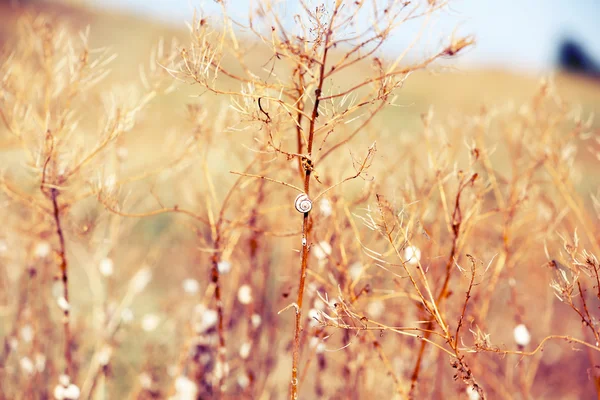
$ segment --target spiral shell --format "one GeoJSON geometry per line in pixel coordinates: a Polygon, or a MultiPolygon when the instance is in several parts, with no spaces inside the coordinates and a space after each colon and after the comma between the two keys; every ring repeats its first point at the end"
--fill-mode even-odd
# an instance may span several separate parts
{"type": "Polygon", "coordinates": [[[306,213],[312,210],[312,202],[309,198],[307,194],[303,193],[297,196],[295,200],[294,205],[297,211],[301,213],[306,213]]]}

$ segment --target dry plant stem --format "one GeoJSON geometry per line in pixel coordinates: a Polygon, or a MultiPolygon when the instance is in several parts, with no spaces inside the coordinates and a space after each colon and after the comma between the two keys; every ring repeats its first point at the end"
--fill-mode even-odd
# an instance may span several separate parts
{"type": "MultiPolygon", "coordinates": [[[[293,350],[292,355],[292,374],[290,396],[292,400],[298,399],[298,376],[300,352],[300,342],[302,315],[302,310],[307,267],[308,262],[310,226],[309,223],[309,213],[303,213],[302,244],[302,251],[301,266],[297,299],[296,304],[297,305],[295,317],[293,350]]],[[[315,99],[309,124],[309,134],[307,146],[308,159],[312,160],[312,151],[319,106],[322,91],[325,78],[325,66],[327,61],[328,47],[329,42],[332,32],[331,28],[342,2],[338,2],[332,14],[325,37],[322,60],[320,67],[318,84],[315,90],[315,99]]],[[[307,162],[305,166],[304,183],[304,192],[308,195],[309,193],[312,165],[307,162]]]]}
{"type": "Polygon", "coordinates": [[[218,264],[220,260],[220,254],[219,249],[221,238],[220,232],[218,232],[214,245],[215,247],[215,251],[211,259],[211,281],[214,286],[214,296],[216,304],[218,317],[217,330],[219,343],[217,353],[217,358],[220,370],[215,371],[217,383],[217,393],[220,397],[226,370],[225,347],[225,336],[223,304],[221,293],[221,288],[219,280],[220,275],[218,268],[218,264]]]}
{"type": "MultiPolygon", "coordinates": [[[[458,242],[460,230],[460,226],[462,221],[462,215],[460,207],[460,198],[463,190],[468,184],[473,182],[476,178],[475,174],[466,182],[460,182],[455,201],[455,206],[453,214],[452,229],[454,235],[450,255],[447,260],[446,265],[446,273],[442,287],[436,299],[435,303],[440,307],[444,299],[447,295],[447,291],[450,280],[452,268],[455,261],[456,252],[458,247],[458,242]]],[[[411,386],[410,391],[411,395],[416,386],[417,381],[419,376],[426,343],[424,340],[421,344],[414,369],[411,378],[411,386]]],[[[434,318],[432,317],[429,322],[428,329],[432,329],[432,325],[434,318]]],[[[430,334],[426,334],[426,337],[429,338],[430,334]]]]}
{"type": "Polygon", "coordinates": [[[65,369],[65,374],[72,378],[71,374],[73,371],[72,364],[71,341],[70,323],[69,302],[68,277],[68,264],[66,256],[66,251],[64,235],[61,224],[60,213],[60,209],[58,203],[59,190],[53,187],[50,191],[49,196],[53,206],[53,213],[56,231],[59,241],[59,246],[58,255],[60,266],[61,279],[63,286],[63,296],[66,304],[63,310],[64,347],[65,369]]]}

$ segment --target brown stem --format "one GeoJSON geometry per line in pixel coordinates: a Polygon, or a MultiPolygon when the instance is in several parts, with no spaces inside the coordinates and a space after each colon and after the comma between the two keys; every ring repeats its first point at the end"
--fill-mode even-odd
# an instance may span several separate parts
{"type": "Polygon", "coordinates": [[[72,378],[73,366],[71,348],[70,316],[69,305],[68,274],[68,264],[66,256],[66,251],[64,235],[61,224],[60,211],[58,200],[59,192],[57,188],[52,188],[49,195],[53,206],[53,213],[56,231],[59,241],[59,246],[58,255],[61,275],[61,279],[63,286],[63,296],[66,303],[63,309],[64,348],[65,368],[65,374],[72,378]]]}
{"type": "MultiPolygon", "coordinates": [[[[452,229],[454,235],[450,255],[447,260],[446,265],[446,271],[444,281],[441,289],[436,299],[436,304],[441,308],[441,304],[448,294],[448,288],[451,276],[452,266],[454,262],[458,246],[458,242],[462,220],[462,214],[460,206],[460,198],[464,189],[469,183],[473,183],[477,176],[477,174],[473,174],[469,180],[461,182],[459,186],[455,201],[455,206],[453,214],[452,229]]],[[[417,360],[411,376],[411,382],[410,395],[412,396],[420,373],[421,365],[424,354],[425,347],[427,342],[422,340],[417,359],[417,360]]],[[[434,317],[431,317],[426,328],[430,331],[433,327],[434,317]]],[[[427,332],[424,336],[428,339],[431,335],[427,332]]]]}
{"type": "MultiPolygon", "coordinates": [[[[310,228],[309,213],[303,213],[302,243],[302,252],[301,267],[296,308],[294,331],[292,375],[290,394],[290,399],[295,400],[298,398],[298,376],[300,352],[300,342],[303,300],[308,261],[310,228]]],[[[316,125],[316,121],[318,117],[318,108],[325,78],[325,68],[328,52],[328,44],[332,33],[331,28],[339,9],[339,5],[337,5],[332,15],[327,32],[325,36],[323,55],[322,61],[320,67],[318,84],[315,90],[315,99],[309,124],[309,134],[307,146],[308,160],[312,160],[312,152],[316,125]]],[[[304,181],[304,191],[308,196],[310,185],[310,179],[313,166],[310,162],[306,162],[304,166],[305,170],[304,181]]]]}
{"type": "Polygon", "coordinates": [[[214,244],[215,244],[215,251],[211,259],[211,281],[214,286],[214,297],[216,304],[218,319],[217,326],[218,340],[219,340],[217,352],[217,366],[214,372],[216,374],[217,390],[217,397],[220,397],[221,392],[226,371],[226,359],[224,325],[224,316],[220,284],[219,280],[220,276],[218,266],[220,259],[220,253],[219,249],[220,243],[220,234],[218,234],[214,244]]]}

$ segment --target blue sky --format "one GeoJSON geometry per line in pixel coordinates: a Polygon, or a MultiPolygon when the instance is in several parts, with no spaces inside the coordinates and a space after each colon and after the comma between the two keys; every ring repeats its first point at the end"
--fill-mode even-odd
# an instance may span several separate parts
{"type": "MultiPolygon", "coordinates": [[[[459,66],[491,67],[536,73],[542,73],[552,69],[559,40],[566,35],[579,41],[596,60],[600,63],[600,0],[451,0],[449,9],[434,19],[427,36],[423,37],[419,48],[426,50],[440,44],[443,37],[449,34],[457,27],[460,34],[474,34],[477,40],[477,46],[459,59],[459,66]]],[[[193,7],[201,6],[208,12],[215,12],[218,8],[213,0],[88,0],[95,5],[120,10],[162,20],[183,26],[183,22],[191,19],[193,7]]],[[[397,33],[386,52],[401,49],[410,41],[412,30],[418,29],[419,24],[414,24],[397,33]]],[[[228,0],[229,8],[242,19],[247,13],[249,0],[228,0]]],[[[295,0],[288,0],[288,4],[295,4],[295,0]]]]}

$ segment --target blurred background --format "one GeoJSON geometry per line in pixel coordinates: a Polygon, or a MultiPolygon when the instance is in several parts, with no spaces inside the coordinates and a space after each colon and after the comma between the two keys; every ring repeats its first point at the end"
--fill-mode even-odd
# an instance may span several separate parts
{"type": "MultiPolygon", "coordinates": [[[[477,47],[461,58],[461,66],[475,68],[496,68],[533,74],[547,73],[557,67],[598,74],[598,60],[600,56],[600,34],[598,24],[600,16],[600,2],[593,0],[566,1],[520,0],[488,1],[472,0],[452,0],[446,12],[437,15],[429,24],[427,35],[421,39],[422,44],[436,45],[439,38],[457,29],[461,33],[473,34],[477,39],[477,47]]],[[[177,27],[190,18],[195,7],[200,7],[210,14],[216,15],[221,7],[214,1],[170,0],[145,1],[141,0],[84,0],[81,4],[102,9],[126,13],[162,21],[177,27]]],[[[242,19],[253,2],[248,0],[228,0],[227,4],[233,6],[232,10],[237,13],[236,17],[242,19]]],[[[403,49],[411,42],[413,34],[395,35],[389,49],[403,49]]],[[[290,14],[294,14],[295,1],[281,1],[290,14]]],[[[419,21],[410,27],[416,32],[423,22],[419,21]]]]}
{"type": "MultiPolygon", "coordinates": [[[[419,19],[401,25],[381,53],[385,57],[398,56],[416,40],[413,47],[406,55],[406,62],[422,59],[433,53],[454,36],[474,35],[476,45],[451,60],[444,60],[426,71],[415,73],[406,83],[400,96],[403,107],[395,110],[395,116],[402,119],[404,127],[413,130],[420,127],[420,115],[432,108],[440,115],[478,111],[482,106],[491,107],[508,102],[525,100],[535,92],[541,78],[552,77],[565,100],[581,105],[583,112],[600,113],[600,38],[597,21],[600,16],[600,2],[593,0],[568,1],[518,0],[493,1],[453,0],[428,20],[419,19]]],[[[137,66],[148,62],[147,55],[160,38],[170,39],[176,36],[183,45],[189,41],[185,21],[191,21],[195,9],[219,22],[221,4],[215,1],[189,0],[66,0],[61,2],[30,0],[0,0],[0,42],[5,42],[18,13],[29,7],[43,8],[68,17],[82,29],[88,24],[92,26],[91,39],[94,46],[107,46],[118,55],[111,76],[116,81],[140,78],[137,66]]],[[[228,13],[241,23],[246,23],[249,8],[258,6],[256,0],[227,0],[228,13]]],[[[281,0],[278,4],[287,19],[284,23],[293,24],[293,16],[299,6],[297,2],[281,0]]],[[[356,24],[365,26],[370,22],[364,19],[356,24]]],[[[181,89],[187,96],[191,92],[181,89]]],[[[319,4],[311,0],[309,4],[319,4]]]]}
{"type": "MultiPolygon", "coordinates": [[[[460,67],[498,69],[534,75],[547,73],[558,68],[572,71],[598,75],[600,60],[600,34],[597,21],[600,17],[600,2],[593,0],[566,1],[520,0],[489,1],[469,0],[452,0],[444,12],[436,15],[435,20],[428,21],[427,33],[420,39],[419,51],[437,45],[441,38],[456,30],[463,34],[473,34],[477,39],[477,47],[460,58],[460,67]]],[[[177,28],[182,28],[185,21],[189,21],[195,9],[201,9],[208,15],[217,16],[221,7],[215,0],[66,0],[61,2],[30,0],[0,0],[4,7],[36,4],[46,6],[68,6],[91,9],[99,12],[124,14],[132,17],[153,20],[177,28]]],[[[395,36],[387,50],[394,52],[404,48],[413,40],[414,34],[420,29],[422,22],[418,22],[405,28],[406,34],[395,36]]],[[[243,21],[249,7],[253,6],[253,0],[228,0],[233,16],[243,21]]],[[[298,5],[295,1],[280,0],[281,5],[291,16],[298,5]]]]}

